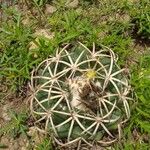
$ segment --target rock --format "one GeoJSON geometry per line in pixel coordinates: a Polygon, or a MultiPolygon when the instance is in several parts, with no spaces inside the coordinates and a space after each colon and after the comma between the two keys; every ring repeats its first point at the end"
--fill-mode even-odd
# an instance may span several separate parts
{"type": "Polygon", "coordinates": [[[27,131],[28,136],[30,136],[32,140],[33,143],[34,141],[34,146],[35,146],[42,142],[42,141],[45,136],[46,135],[38,131],[40,130],[38,128],[33,126],[34,127],[30,127],[28,133],[27,131]]]}
{"type": "Polygon", "coordinates": [[[54,33],[51,32],[47,29],[37,29],[35,33],[34,34],[35,36],[40,37],[44,37],[48,39],[52,39],[54,37],[54,33]]]}
{"type": "Polygon", "coordinates": [[[26,150],[30,149],[28,148],[30,144],[29,141],[26,136],[22,135],[21,134],[19,138],[15,138],[15,139],[9,135],[2,135],[4,136],[0,137],[0,143],[6,146],[7,146],[6,150],[26,150]]]}
{"type": "Polygon", "coordinates": [[[15,142],[15,144],[14,142],[10,148],[10,150],[18,150],[20,147],[18,142],[15,142]]]}
{"type": "Polygon", "coordinates": [[[11,118],[8,113],[9,108],[8,107],[6,104],[3,108],[2,113],[2,117],[4,121],[8,122],[12,119],[11,118]]]}
{"type": "Polygon", "coordinates": [[[76,0],[71,1],[73,0],[68,0],[66,3],[66,7],[72,8],[76,8],[78,6],[79,2],[80,1],[76,0]]]}
{"type": "Polygon", "coordinates": [[[2,136],[0,140],[1,143],[6,145],[9,144],[9,139],[6,137],[2,136]]]}
{"type": "Polygon", "coordinates": [[[22,24],[25,25],[29,25],[30,23],[30,19],[28,18],[26,18],[22,20],[22,24]]]}
{"type": "MultiPolygon", "coordinates": [[[[29,43],[29,50],[35,49],[39,47],[32,41],[29,43]]],[[[35,41],[37,41],[36,38],[35,41]]],[[[36,56],[35,58],[37,58],[36,56]]]]}
{"type": "MultiPolygon", "coordinates": [[[[34,35],[36,38],[35,37],[35,42],[31,41],[29,44],[29,50],[32,50],[38,48],[38,45],[35,43],[39,43],[39,38],[46,38],[45,41],[52,39],[54,37],[54,33],[49,31],[48,29],[37,29],[34,34],[34,35]]],[[[35,58],[37,58],[38,57],[36,53],[34,51],[33,56],[35,58]]]]}
{"type": "Polygon", "coordinates": [[[50,15],[58,10],[57,9],[57,8],[51,5],[47,4],[46,3],[45,14],[50,15]]]}

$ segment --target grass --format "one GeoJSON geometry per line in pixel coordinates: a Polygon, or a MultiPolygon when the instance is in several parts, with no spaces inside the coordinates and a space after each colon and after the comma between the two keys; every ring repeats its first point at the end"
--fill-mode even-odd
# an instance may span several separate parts
{"type": "Polygon", "coordinates": [[[150,143],[144,139],[146,135],[148,138],[150,134],[150,129],[149,125],[150,119],[150,107],[149,103],[150,97],[150,59],[146,44],[150,41],[150,18],[148,0],[137,1],[137,2],[126,0],[121,1],[117,0],[110,1],[108,0],[101,1],[81,0],[76,8],[67,8],[64,0],[51,1],[41,0],[35,0],[32,4],[32,11],[37,11],[39,16],[42,12],[39,22],[36,15],[30,14],[30,22],[26,25],[23,24],[23,20],[26,19],[25,12],[14,7],[7,8],[6,6],[3,6],[3,10],[5,15],[0,26],[0,71],[1,83],[6,86],[14,92],[19,90],[24,86],[25,86],[30,79],[30,73],[41,61],[45,59],[57,49],[67,43],[75,44],[78,40],[82,42],[90,48],[94,41],[97,47],[103,45],[110,47],[117,54],[119,59],[118,62],[120,66],[127,67],[130,71],[130,81],[133,89],[136,102],[132,112],[132,116],[124,130],[124,138],[120,144],[115,145],[116,149],[148,149],[150,143]],[[45,28],[50,32],[54,34],[53,38],[49,39],[42,37],[38,37],[38,41],[34,33],[36,29],[45,28]],[[57,11],[52,14],[53,15],[46,16],[43,11],[46,3],[49,3],[57,8],[57,11]],[[136,43],[140,44],[140,40],[144,41],[144,45],[140,47],[143,49],[143,54],[137,52],[140,50],[135,48],[136,43]],[[132,62],[131,58],[136,52],[136,63],[129,66],[125,65],[132,62]],[[135,140],[133,133],[135,129],[142,143],[135,140]],[[32,42],[37,46],[30,50],[30,43],[32,42]],[[44,28],[40,26],[44,24],[44,28]]]}

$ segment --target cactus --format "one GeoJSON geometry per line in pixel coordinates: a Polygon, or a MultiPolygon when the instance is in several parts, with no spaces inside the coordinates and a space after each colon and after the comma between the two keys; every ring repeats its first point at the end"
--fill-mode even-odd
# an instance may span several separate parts
{"type": "Polygon", "coordinates": [[[30,107],[32,114],[36,120],[35,123],[39,128],[51,134],[56,143],[62,146],[68,146],[69,144],[78,143],[79,145],[83,142],[91,146],[95,143],[105,144],[109,144],[115,141],[116,139],[121,137],[121,127],[130,117],[130,103],[133,101],[130,93],[130,88],[127,77],[124,74],[124,69],[120,69],[116,63],[117,61],[116,57],[112,50],[104,46],[100,50],[96,51],[95,45],[93,43],[93,49],[91,50],[81,43],[77,43],[79,44],[70,50],[69,44],[60,50],[58,49],[54,55],[44,61],[33,71],[31,79],[31,88],[33,92],[30,103],[30,107]]]}

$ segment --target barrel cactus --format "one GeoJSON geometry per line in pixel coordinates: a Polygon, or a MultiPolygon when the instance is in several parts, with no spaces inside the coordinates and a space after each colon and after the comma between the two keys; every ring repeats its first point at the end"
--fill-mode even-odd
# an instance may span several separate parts
{"type": "Polygon", "coordinates": [[[122,124],[128,120],[130,116],[130,103],[132,99],[130,92],[130,88],[127,77],[124,74],[124,69],[120,69],[116,63],[117,61],[116,57],[112,50],[104,46],[99,50],[96,49],[94,44],[91,50],[81,43],[79,43],[73,47],[66,45],[63,49],[58,49],[55,54],[42,62],[33,72],[31,79],[31,88],[33,92],[30,103],[30,107],[32,114],[36,120],[35,123],[40,129],[48,133],[50,133],[57,144],[63,146],[68,146],[69,144],[78,143],[79,145],[83,142],[91,146],[95,143],[110,144],[120,137],[122,124]]]}

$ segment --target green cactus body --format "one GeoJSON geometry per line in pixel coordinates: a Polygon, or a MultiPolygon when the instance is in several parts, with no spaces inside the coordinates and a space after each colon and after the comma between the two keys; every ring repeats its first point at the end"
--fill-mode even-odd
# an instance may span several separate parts
{"type": "Polygon", "coordinates": [[[130,90],[130,86],[128,85],[128,81],[123,72],[124,70],[119,68],[116,63],[116,59],[113,51],[104,46],[100,51],[95,51],[95,45],[93,45],[93,50],[89,50],[86,46],[80,43],[74,49],[74,51],[69,52],[66,45],[63,49],[56,51],[55,55],[44,61],[39,65],[32,76],[31,85],[33,91],[34,91],[30,102],[31,102],[30,108],[32,113],[36,120],[36,124],[41,123],[43,128],[47,132],[52,131],[54,138],[58,144],[63,145],[71,144],[75,142],[83,141],[90,145],[93,141],[98,142],[112,142],[110,141],[104,141],[104,137],[109,137],[113,142],[117,135],[113,134],[118,130],[120,130],[119,126],[128,120],[130,116],[130,111],[129,104],[132,98],[128,97],[130,90]]]}

